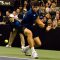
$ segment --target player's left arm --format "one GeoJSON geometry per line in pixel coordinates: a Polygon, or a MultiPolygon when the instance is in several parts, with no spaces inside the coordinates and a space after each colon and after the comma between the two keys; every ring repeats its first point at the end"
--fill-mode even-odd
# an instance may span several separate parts
{"type": "Polygon", "coordinates": [[[45,25],[41,20],[39,17],[40,16],[38,16],[35,22],[41,27],[44,28],[45,26],[45,25]]]}

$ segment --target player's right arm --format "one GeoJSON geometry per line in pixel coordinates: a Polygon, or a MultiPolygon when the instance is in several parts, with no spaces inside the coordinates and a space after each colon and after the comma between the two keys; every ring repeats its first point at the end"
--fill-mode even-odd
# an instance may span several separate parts
{"type": "Polygon", "coordinates": [[[39,17],[39,15],[36,20],[36,22],[40,27],[44,28],[45,26],[45,25],[41,20],[39,17]]]}

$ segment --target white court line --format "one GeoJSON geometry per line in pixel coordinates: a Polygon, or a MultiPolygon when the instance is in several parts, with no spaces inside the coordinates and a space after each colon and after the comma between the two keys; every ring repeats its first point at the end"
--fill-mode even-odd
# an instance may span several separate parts
{"type": "Polygon", "coordinates": [[[0,56],[2,58],[10,58],[15,59],[13,58],[18,59],[30,59],[31,60],[31,58],[22,58],[14,57],[4,56],[0,56]]]}

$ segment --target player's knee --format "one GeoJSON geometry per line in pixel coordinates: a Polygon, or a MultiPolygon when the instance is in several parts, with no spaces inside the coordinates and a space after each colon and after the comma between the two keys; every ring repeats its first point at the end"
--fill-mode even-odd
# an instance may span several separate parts
{"type": "Polygon", "coordinates": [[[38,42],[37,45],[40,46],[43,44],[40,42],[38,42]]]}
{"type": "Polygon", "coordinates": [[[28,34],[29,37],[32,37],[33,35],[31,31],[29,31],[28,34]]]}
{"type": "Polygon", "coordinates": [[[43,44],[40,42],[39,45],[40,46],[43,44]]]}
{"type": "Polygon", "coordinates": [[[27,29],[25,29],[24,34],[27,36],[32,36],[32,34],[31,30],[27,29]]]}
{"type": "Polygon", "coordinates": [[[41,41],[39,37],[35,37],[34,40],[37,44],[39,46],[43,45],[42,44],[41,41]]]}

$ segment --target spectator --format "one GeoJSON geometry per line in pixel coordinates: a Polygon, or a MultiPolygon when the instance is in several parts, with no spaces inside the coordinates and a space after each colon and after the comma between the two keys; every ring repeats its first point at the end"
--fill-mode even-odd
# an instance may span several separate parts
{"type": "Polygon", "coordinates": [[[57,20],[57,24],[59,28],[60,26],[60,11],[56,11],[56,18],[55,19],[57,20]]]}
{"type": "Polygon", "coordinates": [[[45,17],[46,17],[47,25],[46,29],[47,31],[51,30],[52,26],[52,23],[51,16],[48,12],[45,17]]]}
{"type": "Polygon", "coordinates": [[[46,3],[46,10],[45,8],[46,13],[49,13],[50,11],[49,5],[50,4],[46,3]]]}
{"type": "Polygon", "coordinates": [[[28,5],[27,1],[24,1],[23,11],[24,10],[28,11],[27,10],[27,3],[28,5]]]}
{"type": "Polygon", "coordinates": [[[21,14],[20,13],[20,9],[18,7],[16,10],[17,15],[21,14]]]}
{"type": "Polygon", "coordinates": [[[50,9],[52,3],[51,0],[47,0],[49,1],[47,2],[49,6],[50,9]]]}
{"type": "Polygon", "coordinates": [[[18,16],[16,12],[17,11],[13,11],[12,15],[14,16],[14,19],[18,20],[18,16]]]}
{"type": "Polygon", "coordinates": [[[6,16],[5,16],[3,21],[7,23],[5,24],[9,24],[10,21],[9,20],[10,12],[8,11],[6,11],[6,16]]]}

